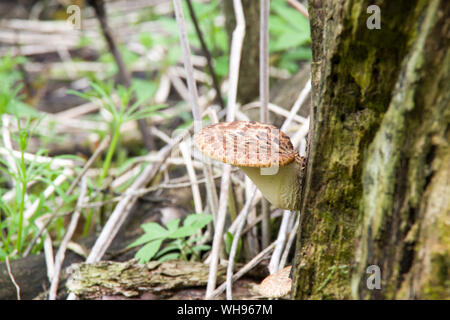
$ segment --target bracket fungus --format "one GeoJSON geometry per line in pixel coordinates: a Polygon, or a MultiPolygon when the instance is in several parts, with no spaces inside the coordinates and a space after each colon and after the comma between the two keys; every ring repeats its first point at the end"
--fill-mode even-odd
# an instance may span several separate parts
{"type": "Polygon", "coordinates": [[[277,272],[268,276],[263,280],[259,286],[259,293],[263,296],[269,298],[280,298],[285,296],[289,294],[291,290],[292,281],[290,277],[291,266],[288,266],[277,272]]]}
{"type": "Polygon", "coordinates": [[[196,134],[194,140],[196,147],[206,155],[216,160],[239,167],[255,184],[267,200],[275,207],[288,210],[297,210],[299,205],[300,178],[304,165],[304,160],[294,149],[289,137],[273,125],[265,124],[252,121],[235,121],[213,124],[205,127],[196,134]]]}

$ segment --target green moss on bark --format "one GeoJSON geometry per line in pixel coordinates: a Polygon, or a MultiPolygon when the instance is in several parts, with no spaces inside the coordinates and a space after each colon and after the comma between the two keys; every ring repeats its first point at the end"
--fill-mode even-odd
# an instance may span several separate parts
{"type": "MultiPolygon", "coordinates": [[[[418,39],[424,17],[429,7],[429,1],[376,1],[381,9],[382,22],[380,30],[369,30],[366,26],[367,15],[366,8],[373,3],[368,1],[354,0],[343,3],[339,1],[310,1],[310,11],[313,46],[313,123],[309,162],[304,184],[301,229],[298,237],[296,262],[300,267],[296,270],[293,297],[302,299],[341,298],[351,298],[351,274],[357,271],[361,281],[354,288],[360,288],[367,264],[355,266],[355,249],[363,216],[369,206],[374,206],[374,212],[384,212],[372,216],[370,220],[370,236],[374,242],[361,253],[369,263],[373,255],[381,255],[390,258],[376,260],[382,268],[389,268],[389,276],[401,275],[409,270],[417,240],[406,241],[400,252],[384,244],[403,240],[403,236],[410,232],[415,215],[403,202],[405,192],[423,189],[424,173],[416,166],[425,160],[418,156],[411,161],[404,157],[410,131],[414,128],[409,119],[420,122],[420,118],[410,114],[411,108],[390,108],[391,103],[398,103],[394,88],[402,85],[403,62],[418,39]],[[363,173],[372,166],[365,159],[376,135],[381,137],[377,147],[378,158],[373,161],[378,177],[387,182],[377,187],[371,197],[363,193],[364,188],[371,191],[375,181],[373,175],[363,173]],[[387,236],[382,232],[399,229],[403,231],[387,236]],[[350,272],[337,272],[339,266],[347,266],[350,272]],[[414,167],[411,171],[398,170],[408,164],[414,167]],[[380,132],[380,126],[387,128],[385,137],[380,132]],[[385,197],[385,201],[377,199],[381,195],[385,197]],[[392,252],[383,252],[386,248],[392,252]],[[360,202],[365,197],[368,201],[360,202]]],[[[375,293],[374,298],[396,291],[402,281],[401,277],[385,286],[386,290],[382,293],[375,293]]],[[[411,203],[422,201],[421,194],[416,192],[415,196],[410,198],[411,203]]],[[[421,92],[414,97],[427,96],[421,92]]]]}

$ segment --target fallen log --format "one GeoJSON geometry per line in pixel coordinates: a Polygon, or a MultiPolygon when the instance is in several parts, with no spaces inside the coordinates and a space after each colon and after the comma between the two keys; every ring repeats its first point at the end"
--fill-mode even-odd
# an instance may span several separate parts
{"type": "MultiPolygon", "coordinates": [[[[171,296],[175,291],[187,288],[205,286],[208,280],[208,265],[200,262],[195,262],[176,260],[168,261],[164,262],[152,261],[146,264],[138,264],[134,259],[124,262],[102,261],[91,264],[81,263],[73,264],[67,270],[70,275],[66,283],[67,290],[75,294],[81,299],[100,299],[106,296],[114,296],[121,295],[128,298],[133,297],[137,297],[145,293],[150,293],[163,298],[171,296]]],[[[219,279],[224,280],[225,276],[225,267],[220,266],[218,272],[219,279]]]]}

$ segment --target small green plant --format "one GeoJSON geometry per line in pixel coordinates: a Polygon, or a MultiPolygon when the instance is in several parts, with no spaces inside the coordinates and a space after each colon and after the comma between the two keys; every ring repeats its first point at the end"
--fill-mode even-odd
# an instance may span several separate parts
{"type": "MultiPolygon", "coordinates": [[[[142,108],[143,104],[152,97],[154,90],[148,90],[149,86],[143,86],[142,82],[133,82],[132,86],[127,88],[118,84],[115,88],[112,81],[102,82],[94,80],[90,83],[92,90],[82,93],[77,91],[69,90],[68,92],[75,95],[98,104],[109,113],[110,119],[108,123],[110,134],[112,138],[104,159],[100,176],[97,182],[97,187],[101,188],[111,166],[113,157],[119,143],[121,126],[126,122],[140,119],[149,118],[157,114],[164,117],[158,110],[166,106],[164,105],[150,105],[142,108]],[[146,91],[152,94],[144,93],[146,91]]],[[[92,211],[89,211],[87,217],[83,234],[86,235],[89,229],[92,218],[92,211]]]]}
{"type": "Polygon", "coordinates": [[[112,81],[103,83],[99,82],[91,82],[92,91],[82,93],[71,90],[68,92],[90,101],[97,103],[111,115],[111,119],[108,123],[111,135],[111,141],[103,165],[101,174],[97,186],[101,186],[103,181],[106,176],[111,165],[111,161],[119,141],[120,135],[120,129],[123,124],[129,121],[152,117],[157,114],[165,116],[157,111],[166,105],[153,105],[140,108],[150,97],[146,95],[139,94],[136,89],[138,85],[134,84],[129,88],[119,85],[115,89],[112,81]],[[137,96],[136,102],[133,102],[133,96],[137,96]],[[112,100],[115,95],[117,97],[117,101],[112,100]]]}
{"type": "Polygon", "coordinates": [[[19,81],[21,80],[21,75],[17,68],[17,66],[26,62],[25,58],[20,56],[16,57],[13,57],[6,55],[0,59],[0,115],[7,113],[13,115],[19,114],[21,116],[31,116],[36,117],[39,113],[22,101],[23,97],[19,94],[23,86],[19,81]]]}
{"type": "MultiPolygon", "coordinates": [[[[26,152],[28,148],[29,142],[40,122],[38,119],[34,121],[26,117],[22,119],[16,114],[18,132],[12,135],[12,139],[15,140],[18,147],[17,154],[6,148],[3,148],[9,152],[9,161],[5,158],[0,158],[0,171],[5,179],[5,182],[0,185],[0,218],[0,233],[1,237],[0,250],[0,260],[4,259],[8,254],[14,257],[21,255],[25,243],[36,230],[33,221],[40,216],[51,211],[54,207],[54,201],[56,196],[61,197],[64,201],[68,205],[74,201],[76,196],[68,197],[64,194],[68,183],[58,186],[54,185],[53,180],[64,170],[52,167],[52,160],[46,161],[38,161],[34,159],[26,159],[26,152]],[[38,200],[39,204],[32,216],[25,221],[26,202],[31,203],[38,200]],[[42,190],[51,184],[55,187],[56,195],[52,195],[46,199],[42,194],[42,190]],[[2,197],[9,191],[7,184],[13,185],[14,197],[10,200],[6,200],[2,197]]],[[[47,151],[43,148],[35,152],[35,157],[43,156],[47,156],[47,151]]],[[[62,156],[53,158],[64,158],[62,156]]]]}
{"type": "MultiPolygon", "coordinates": [[[[26,243],[37,229],[33,222],[37,218],[53,209],[56,197],[60,196],[69,205],[75,198],[66,197],[64,193],[67,183],[55,187],[57,195],[51,195],[46,199],[41,190],[53,184],[53,180],[63,171],[52,166],[52,161],[36,161],[36,158],[25,158],[31,137],[37,135],[41,118],[39,112],[29,106],[23,101],[21,75],[17,70],[17,66],[26,61],[23,57],[12,57],[7,55],[0,59],[0,126],[3,126],[3,117],[9,117],[15,119],[16,129],[8,128],[11,134],[12,141],[16,152],[5,146],[0,146],[8,155],[0,158],[0,261],[4,260],[6,256],[13,258],[19,257],[26,243]],[[38,200],[38,205],[31,216],[26,220],[24,216],[28,205],[38,200]]],[[[41,148],[34,153],[36,157],[47,155],[47,151],[41,148]]],[[[61,234],[60,229],[64,229],[63,224],[58,224],[56,234],[61,234]]],[[[33,248],[36,253],[41,249],[41,243],[33,248]]]]}
{"type": "Polygon", "coordinates": [[[212,216],[204,214],[191,214],[186,217],[181,227],[180,224],[180,219],[175,219],[168,222],[165,228],[157,223],[152,222],[141,225],[141,228],[146,232],[141,236],[128,246],[130,248],[138,246],[145,245],[137,251],[135,258],[141,263],[145,263],[149,261],[154,257],[161,261],[173,259],[182,259],[187,261],[192,256],[199,258],[200,251],[210,250],[210,245],[199,245],[195,244],[200,238],[196,235],[204,227],[212,221],[212,216]],[[160,248],[164,240],[170,241],[161,251],[160,248]]]}
{"type": "MultiPolygon", "coordinates": [[[[234,236],[231,232],[227,231],[225,239],[225,250],[228,255],[230,254],[234,236]]],[[[236,261],[239,257],[241,251],[242,245],[242,241],[241,237],[238,241],[237,249],[236,252],[235,259],[236,261]]]]}

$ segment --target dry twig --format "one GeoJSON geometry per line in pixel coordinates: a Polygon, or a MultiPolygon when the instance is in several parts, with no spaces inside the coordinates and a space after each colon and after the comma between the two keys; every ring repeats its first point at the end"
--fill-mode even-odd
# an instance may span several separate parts
{"type": "Polygon", "coordinates": [[[12,273],[10,264],[8,255],[7,257],[6,255],[5,261],[7,269],[8,274],[11,280],[11,281],[15,287],[16,288],[16,292],[17,300],[21,300],[20,291],[20,287],[17,283],[12,273]]]}
{"type": "Polygon", "coordinates": [[[269,270],[270,274],[272,274],[278,271],[280,258],[281,254],[282,254],[286,239],[286,235],[288,231],[288,224],[290,217],[292,213],[288,210],[284,210],[282,219],[276,242],[276,246],[272,255],[269,265],[269,270]]]}
{"type": "MultiPolygon", "coordinates": [[[[226,121],[233,121],[235,117],[237,91],[239,75],[239,68],[243,41],[245,34],[245,20],[241,0],[234,0],[234,10],[236,18],[236,27],[233,34],[231,47],[229,85],[227,111],[226,121]]],[[[206,299],[210,299],[216,285],[217,275],[217,270],[220,250],[223,240],[223,232],[225,221],[230,178],[231,166],[223,163],[223,172],[217,222],[215,226],[215,230],[211,255],[209,277],[206,292],[206,299]]]]}
{"type": "MultiPolygon", "coordinates": [[[[187,33],[186,29],[184,16],[180,0],[173,0],[175,14],[180,35],[180,43],[182,48],[184,60],[184,64],[186,75],[189,91],[189,100],[191,103],[194,122],[194,131],[195,133],[201,129],[202,125],[202,111],[199,104],[197,86],[194,77],[194,70],[192,65],[190,49],[187,37],[187,33]]],[[[213,217],[215,217],[217,212],[217,196],[212,177],[212,172],[210,162],[205,162],[205,166],[203,171],[207,181],[207,193],[209,205],[212,212],[213,217]]]]}
{"type": "MultiPolygon", "coordinates": [[[[269,4],[270,4],[269,0],[261,0],[260,11],[260,88],[260,122],[265,123],[269,123],[269,112],[268,108],[269,98],[269,54],[268,50],[269,36],[268,23],[269,25],[269,10],[270,12],[269,4]]],[[[262,246],[265,247],[270,243],[270,218],[269,205],[267,200],[263,197],[261,205],[261,214],[263,218],[262,223],[262,246]]]]}
{"type": "MultiPolygon", "coordinates": [[[[108,145],[110,140],[109,136],[105,137],[99,146],[94,153],[86,163],[81,171],[74,180],[71,184],[69,188],[66,193],[67,196],[71,195],[77,185],[82,178],[87,172],[89,168],[90,168],[101,153],[105,150],[108,145]]],[[[23,257],[26,257],[31,251],[35,243],[53,220],[58,216],[58,211],[63,207],[64,203],[63,202],[56,208],[55,208],[54,212],[51,216],[46,219],[46,222],[41,225],[39,230],[34,237],[24,252],[23,257]]]]}
{"type": "Polygon", "coordinates": [[[55,263],[53,277],[51,281],[49,296],[49,300],[55,300],[57,295],[57,291],[58,287],[60,274],[62,266],[65,256],[65,252],[67,248],[68,244],[72,237],[75,231],[81,212],[81,207],[83,203],[87,190],[87,184],[86,177],[83,177],[80,188],[80,193],[75,210],[73,214],[65,235],[62,241],[55,257],[55,263]]]}
{"type": "MultiPolygon", "coordinates": [[[[262,261],[273,249],[275,247],[276,241],[275,241],[263,250],[256,256],[239,270],[238,272],[234,274],[232,278],[232,282],[234,282],[239,279],[249,271],[252,269],[262,261]]],[[[213,299],[215,298],[223,292],[226,288],[226,282],[223,282],[218,288],[214,290],[208,298],[209,299],[213,299]]]]}
{"type": "Polygon", "coordinates": [[[246,222],[249,211],[254,197],[256,193],[256,186],[254,186],[252,190],[252,196],[247,198],[247,200],[241,212],[236,220],[240,219],[236,231],[234,234],[232,245],[230,251],[228,262],[226,281],[226,294],[228,300],[232,300],[232,279],[234,266],[234,262],[237,251],[239,240],[244,226],[246,222]]]}
{"type": "Polygon", "coordinates": [[[287,1],[290,5],[296,9],[303,15],[308,19],[309,19],[309,15],[307,10],[303,4],[296,0],[287,0],[287,1]]]}
{"type": "Polygon", "coordinates": [[[286,263],[291,247],[296,236],[300,221],[300,212],[297,212],[297,216],[293,227],[292,228],[291,232],[289,234],[288,240],[287,240],[284,251],[282,255],[278,269],[280,270],[284,268],[286,264],[286,263]]]}

